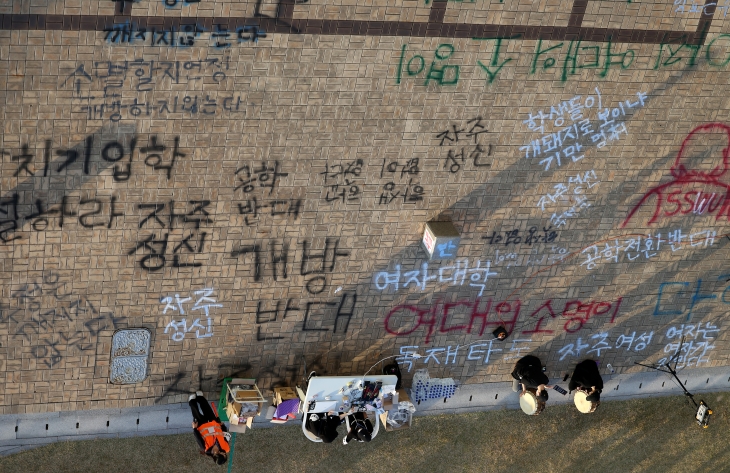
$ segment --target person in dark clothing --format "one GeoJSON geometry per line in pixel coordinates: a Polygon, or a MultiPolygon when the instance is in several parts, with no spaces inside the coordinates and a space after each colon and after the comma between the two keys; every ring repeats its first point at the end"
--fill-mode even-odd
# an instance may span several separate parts
{"type": "Polygon", "coordinates": [[[338,437],[337,427],[340,425],[347,414],[345,413],[337,415],[332,411],[325,414],[323,413],[308,413],[305,425],[306,429],[320,439],[325,443],[331,443],[338,437]]]}
{"type": "Polygon", "coordinates": [[[189,398],[189,405],[191,409],[194,420],[192,424],[194,431],[194,435],[202,453],[211,457],[217,465],[224,465],[227,461],[227,455],[230,451],[230,447],[228,443],[229,435],[226,427],[215,414],[202,392],[198,391],[196,394],[192,394],[189,398]]]}
{"type": "Polygon", "coordinates": [[[511,374],[513,378],[513,383],[512,388],[514,392],[518,392],[521,399],[529,389],[531,394],[534,394],[537,403],[535,412],[531,415],[538,415],[544,410],[549,397],[546,389],[553,387],[548,385],[549,379],[543,372],[540,360],[536,356],[528,355],[519,360],[516,364],[511,374]]]}
{"type": "Polygon", "coordinates": [[[600,397],[603,387],[603,381],[595,361],[590,359],[581,362],[576,367],[569,383],[569,390],[572,391],[577,389],[587,394],[585,400],[593,404],[592,408],[589,412],[593,412],[600,402],[600,397]]]}
{"type": "Polygon", "coordinates": [[[361,411],[348,416],[348,418],[350,429],[347,435],[343,440],[343,444],[346,445],[352,440],[356,439],[360,442],[370,442],[372,437],[373,429],[371,421],[361,411]]]}
{"type": "Polygon", "coordinates": [[[511,375],[513,378],[513,391],[518,392],[521,384],[522,394],[528,388],[537,389],[538,393],[538,397],[543,396],[547,401],[547,393],[544,389],[552,387],[548,385],[549,379],[542,370],[542,365],[539,359],[535,356],[531,355],[527,355],[519,360],[516,364],[511,375]]]}

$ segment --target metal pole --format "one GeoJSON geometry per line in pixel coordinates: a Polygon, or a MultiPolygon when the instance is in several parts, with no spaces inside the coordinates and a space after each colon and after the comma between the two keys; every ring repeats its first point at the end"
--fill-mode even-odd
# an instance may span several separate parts
{"type": "Polygon", "coordinates": [[[671,374],[675,378],[679,385],[683,390],[686,397],[690,398],[694,405],[699,408],[699,406],[695,400],[693,395],[688,391],[677,375],[676,368],[678,362],[678,358],[681,352],[682,346],[685,340],[684,335],[681,340],[680,345],[677,351],[673,357],[669,361],[663,365],[664,369],[655,366],[651,366],[641,363],[635,362],[635,364],[662,372],[671,374]],[[671,363],[672,359],[675,359],[675,366],[676,367],[672,368],[671,363]]]}
{"type": "Polygon", "coordinates": [[[231,473],[232,464],[234,451],[236,436],[236,432],[232,433],[232,440],[230,444],[230,451],[228,469],[228,473],[231,473]]]}

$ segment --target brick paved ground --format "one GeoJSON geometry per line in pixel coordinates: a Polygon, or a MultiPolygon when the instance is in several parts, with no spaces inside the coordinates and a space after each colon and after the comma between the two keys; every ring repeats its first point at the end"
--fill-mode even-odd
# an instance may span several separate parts
{"type": "Polygon", "coordinates": [[[432,376],[450,376],[469,384],[506,379],[516,356],[535,351],[556,377],[583,357],[594,357],[622,372],[635,372],[634,362],[656,362],[674,352],[683,334],[687,336],[680,364],[692,368],[728,365],[726,236],[729,206],[727,73],[730,44],[724,5],[566,1],[554,3],[397,1],[354,5],[282,0],[278,3],[176,2],[65,2],[0,5],[0,89],[3,102],[0,193],[0,414],[130,407],[179,402],[198,386],[213,392],[220,378],[234,374],[257,377],[262,387],[291,383],[307,367],[334,374],[361,373],[382,357],[417,351],[425,356],[404,369],[429,368],[432,376]],[[109,384],[112,335],[117,328],[150,329],[149,377],[133,385],[109,384]],[[462,235],[456,259],[427,261],[419,242],[428,220],[451,220],[462,235]],[[508,341],[469,344],[485,338],[500,323],[514,331],[508,341]]]}

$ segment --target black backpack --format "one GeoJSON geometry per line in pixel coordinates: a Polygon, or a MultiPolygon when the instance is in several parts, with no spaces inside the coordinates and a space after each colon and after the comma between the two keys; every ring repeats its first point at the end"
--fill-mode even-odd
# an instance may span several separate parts
{"type": "Polygon", "coordinates": [[[396,389],[400,389],[402,387],[401,374],[398,363],[392,363],[383,367],[383,375],[395,375],[397,378],[396,389]]]}

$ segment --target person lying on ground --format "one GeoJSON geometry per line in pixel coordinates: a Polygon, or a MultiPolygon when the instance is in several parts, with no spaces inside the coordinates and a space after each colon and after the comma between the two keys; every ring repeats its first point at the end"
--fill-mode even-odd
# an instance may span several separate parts
{"type": "Polygon", "coordinates": [[[202,454],[210,456],[217,465],[224,465],[227,461],[227,456],[230,450],[228,441],[230,437],[226,427],[214,413],[209,402],[207,401],[202,392],[199,391],[189,396],[189,402],[194,420],[192,423],[193,432],[202,454]]]}

